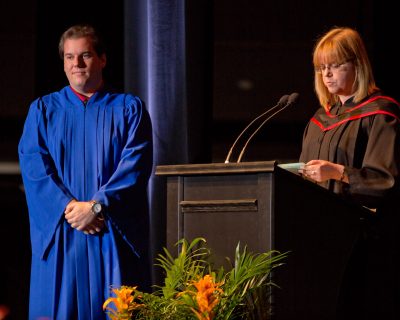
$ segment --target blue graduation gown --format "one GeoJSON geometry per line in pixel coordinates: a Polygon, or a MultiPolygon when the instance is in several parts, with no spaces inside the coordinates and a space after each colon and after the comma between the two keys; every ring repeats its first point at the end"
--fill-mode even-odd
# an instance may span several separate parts
{"type": "MultiPolygon", "coordinates": [[[[29,212],[32,255],[29,319],[43,318],[56,319],[102,319],[106,317],[102,309],[103,302],[111,295],[109,287],[124,284],[121,272],[121,243],[130,249],[131,254],[146,256],[148,241],[147,182],[152,169],[152,138],[150,118],[143,103],[138,97],[128,94],[118,94],[102,91],[95,93],[85,106],[68,86],[61,90],[38,99],[31,104],[18,147],[20,164],[29,212]],[[74,198],[80,201],[96,200],[106,205],[106,226],[102,232],[95,235],[87,235],[72,228],[64,218],[64,208],[74,198]]],[[[138,259],[139,263],[147,263],[138,259]]]]}

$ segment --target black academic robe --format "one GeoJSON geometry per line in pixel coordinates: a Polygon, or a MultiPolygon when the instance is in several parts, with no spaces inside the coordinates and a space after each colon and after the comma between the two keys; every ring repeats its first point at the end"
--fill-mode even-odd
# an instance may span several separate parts
{"type": "Polygon", "coordinates": [[[300,161],[305,162],[315,159],[321,159],[345,165],[349,180],[349,184],[334,180],[319,184],[348,199],[371,209],[371,215],[363,220],[359,241],[354,248],[353,255],[344,278],[341,295],[338,299],[338,319],[400,319],[399,307],[400,303],[399,259],[400,251],[400,212],[398,208],[400,197],[400,107],[395,100],[377,93],[356,104],[350,99],[343,105],[335,105],[327,112],[321,107],[309,122],[305,130],[300,161]]]}

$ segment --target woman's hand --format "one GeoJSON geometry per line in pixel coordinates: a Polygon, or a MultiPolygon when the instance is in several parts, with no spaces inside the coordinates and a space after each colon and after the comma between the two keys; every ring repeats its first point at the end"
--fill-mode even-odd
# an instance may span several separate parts
{"type": "Polygon", "coordinates": [[[311,160],[305,164],[303,168],[299,170],[299,173],[310,179],[314,180],[318,182],[323,182],[327,180],[332,179],[342,181],[348,183],[348,178],[344,171],[345,167],[342,165],[334,163],[324,160],[311,160]]]}

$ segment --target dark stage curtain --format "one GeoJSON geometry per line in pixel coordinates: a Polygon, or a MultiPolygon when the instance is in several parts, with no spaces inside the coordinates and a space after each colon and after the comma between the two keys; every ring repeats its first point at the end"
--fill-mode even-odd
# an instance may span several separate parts
{"type": "MultiPolygon", "coordinates": [[[[126,0],[124,6],[125,32],[125,90],[137,93],[145,102],[152,118],[154,145],[154,168],[158,165],[209,162],[211,158],[210,135],[208,130],[211,116],[211,73],[212,47],[210,30],[212,18],[211,1],[155,0],[140,0],[132,1],[126,0]]],[[[165,206],[166,198],[164,181],[153,174],[149,186],[151,233],[151,247],[153,260],[165,245],[165,206]]],[[[153,271],[153,282],[158,283],[158,268],[153,271]]]]}

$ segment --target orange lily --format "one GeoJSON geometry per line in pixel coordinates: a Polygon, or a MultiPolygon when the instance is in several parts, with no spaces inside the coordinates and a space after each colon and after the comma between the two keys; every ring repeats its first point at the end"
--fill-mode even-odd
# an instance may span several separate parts
{"type": "Polygon", "coordinates": [[[198,308],[196,309],[192,308],[192,310],[196,315],[199,320],[211,320],[214,318],[214,314],[213,310],[219,301],[218,297],[223,291],[220,287],[221,283],[215,283],[211,275],[206,275],[196,282],[193,282],[193,284],[197,290],[197,292],[191,291],[186,292],[195,295],[198,308]]]}

